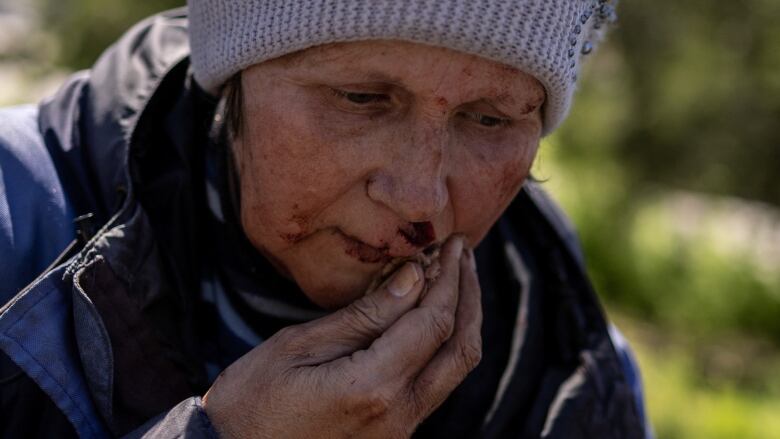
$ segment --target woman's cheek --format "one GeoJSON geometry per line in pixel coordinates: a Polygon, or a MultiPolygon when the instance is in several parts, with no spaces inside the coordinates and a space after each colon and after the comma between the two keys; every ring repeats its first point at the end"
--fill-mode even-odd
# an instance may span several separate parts
{"type": "Polygon", "coordinates": [[[264,241],[264,247],[272,249],[283,249],[294,245],[306,238],[321,226],[320,215],[352,186],[358,184],[367,167],[379,149],[375,147],[376,142],[368,142],[354,132],[346,133],[350,127],[344,124],[336,129],[323,119],[325,116],[305,106],[299,108],[266,106],[256,110],[264,116],[251,119],[261,121],[249,127],[251,155],[247,157],[252,169],[246,173],[247,179],[242,178],[242,198],[248,197],[241,202],[248,214],[255,218],[263,218],[263,224],[254,227],[264,229],[264,241]]]}
{"type": "Polygon", "coordinates": [[[456,200],[454,200],[456,209],[456,230],[467,235],[474,244],[480,241],[514,198],[527,177],[539,143],[529,142],[520,147],[509,149],[504,154],[494,149],[486,151],[474,151],[463,163],[465,172],[460,173],[456,200]]]}
{"type": "Polygon", "coordinates": [[[496,174],[497,180],[496,185],[498,197],[502,206],[505,208],[512,200],[516,195],[529,174],[538,149],[539,142],[536,140],[525,144],[520,150],[520,153],[512,160],[504,164],[501,170],[496,174]]]}

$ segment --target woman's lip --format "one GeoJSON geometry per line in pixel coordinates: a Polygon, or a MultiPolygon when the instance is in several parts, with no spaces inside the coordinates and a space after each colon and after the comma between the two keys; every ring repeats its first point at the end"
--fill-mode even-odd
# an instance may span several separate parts
{"type": "Polygon", "coordinates": [[[337,230],[337,234],[341,237],[344,244],[345,253],[362,262],[374,264],[377,263],[386,263],[394,258],[389,253],[389,247],[386,246],[379,248],[372,246],[354,237],[348,235],[340,230],[337,230]]]}

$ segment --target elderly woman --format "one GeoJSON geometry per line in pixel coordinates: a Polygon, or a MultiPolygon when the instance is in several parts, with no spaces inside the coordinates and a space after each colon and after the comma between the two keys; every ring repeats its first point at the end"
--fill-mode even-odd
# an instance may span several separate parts
{"type": "Polygon", "coordinates": [[[637,371],[620,335],[610,327],[585,276],[579,250],[567,223],[528,177],[540,140],[565,119],[581,63],[615,13],[606,0],[430,1],[189,1],[189,9],[161,14],[134,27],[88,71],[76,74],[42,105],[0,111],[0,304],[0,430],[4,436],[111,436],[313,438],[511,438],[638,438],[647,435],[637,371]]]}

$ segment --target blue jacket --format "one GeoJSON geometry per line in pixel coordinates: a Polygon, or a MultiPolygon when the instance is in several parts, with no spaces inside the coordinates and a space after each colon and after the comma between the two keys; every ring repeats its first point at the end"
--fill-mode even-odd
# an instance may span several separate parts
{"type": "MultiPolygon", "coordinates": [[[[65,418],[70,427],[54,427],[58,435],[73,432],[83,437],[136,436],[216,436],[196,396],[208,386],[199,368],[190,364],[196,343],[189,334],[191,309],[184,292],[198,289],[190,273],[196,265],[193,228],[181,226],[196,220],[184,215],[200,198],[191,188],[199,173],[188,158],[208,122],[213,104],[189,76],[186,11],[177,10],[144,20],[105,53],[90,71],[74,74],[53,97],[36,106],[0,109],[0,305],[0,406],[12,396],[35,399],[38,408],[51,405],[50,419],[65,418]],[[173,264],[169,255],[181,256],[173,264]]],[[[527,387],[516,370],[506,369],[494,406],[481,429],[481,437],[524,437],[531,430],[534,437],[648,437],[638,371],[624,339],[608,324],[584,273],[582,259],[570,226],[538,187],[528,184],[496,228],[518,285],[528,284],[527,253],[514,227],[531,217],[559,266],[558,273],[548,274],[559,284],[560,334],[555,335],[563,366],[546,376],[529,416],[538,420],[527,423],[523,434],[514,424],[520,409],[511,395],[527,387]]],[[[521,364],[535,313],[524,315],[534,298],[519,303],[511,357],[521,364]]],[[[0,421],[0,432],[28,436],[47,421],[8,409],[12,415],[0,421]]]]}

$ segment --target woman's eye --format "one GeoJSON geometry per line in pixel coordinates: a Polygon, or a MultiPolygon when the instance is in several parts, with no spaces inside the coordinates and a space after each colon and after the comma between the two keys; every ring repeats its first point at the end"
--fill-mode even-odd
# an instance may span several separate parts
{"type": "Polygon", "coordinates": [[[501,126],[506,126],[512,123],[510,119],[496,117],[492,116],[488,116],[480,113],[472,112],[467,112],[463,113],[460,113],[461,116],[473,121],[485,127],[489,127],[489,128],[501,126]]]}
{"type": "Polygon", "coordinates": [[[389,96],[384,94],[363,93],[355,92],[351,92],[335,89],[331,89],[337,96],[350,102],[356,104],[363,105],[373,103],[377,103],[389,101],[389,96]]]}

